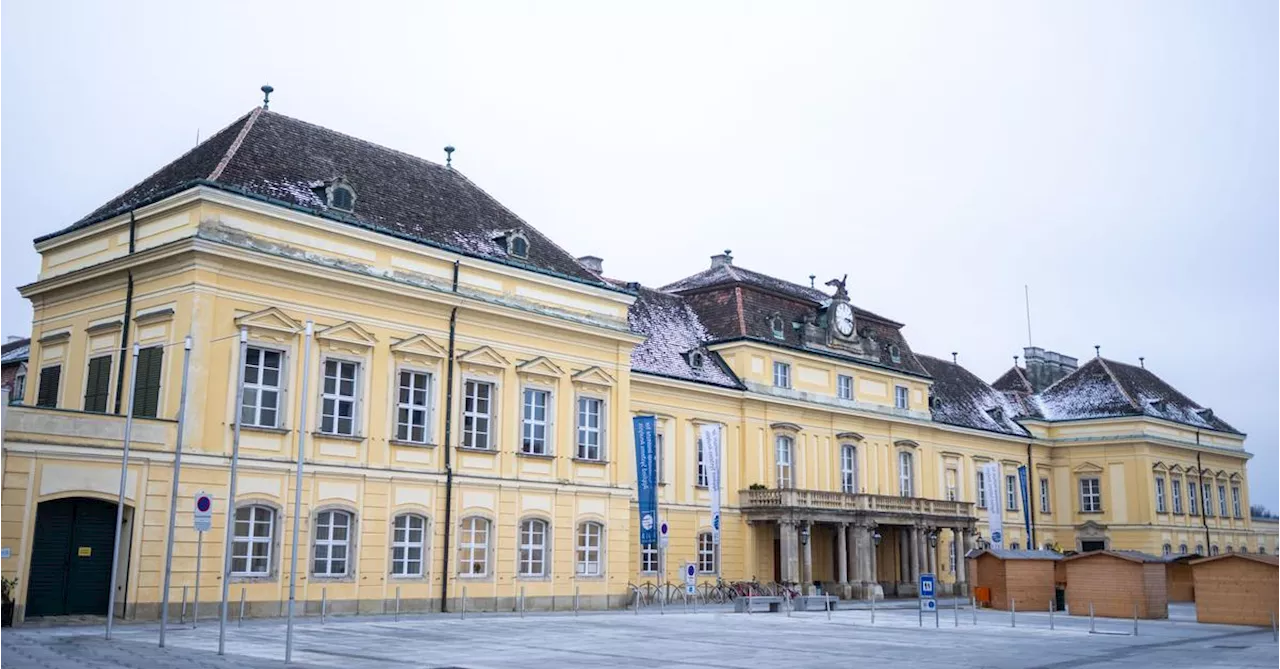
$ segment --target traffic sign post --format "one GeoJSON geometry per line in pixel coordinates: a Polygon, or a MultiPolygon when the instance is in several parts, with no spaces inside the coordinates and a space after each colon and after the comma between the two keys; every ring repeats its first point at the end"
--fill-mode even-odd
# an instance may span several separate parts
{"type": "Polygon", "coordinates": [[[193,629],[198,626],[200,593],[200,580],[203,540],[204,532],[211,530],[211,523],[213,507],[213,496],[203,491],[199,491],[194,498],[194,507],[193,522],[194,528],[197,532],[197,551],[193,619],[193,629]]]}
{"type": "Polygon", "coordinates": [[[927,612],[932,612],[935,616],[935,626],[937,626],[937,602],[935,598],[936,587],[936,582],[935,575],[930,573],[920,574],[918,585],[919,608],[918,617],[918,626],[923,627],[923,615],[927,612]]]}

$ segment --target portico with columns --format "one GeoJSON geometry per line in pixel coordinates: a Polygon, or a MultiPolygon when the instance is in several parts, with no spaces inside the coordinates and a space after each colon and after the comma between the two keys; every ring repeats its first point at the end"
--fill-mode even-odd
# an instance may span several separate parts
{"type": "Polygon", "coordinates": [[[818,581],[826,592],[848,598],[866,599],[880,584],[886,596],[915,596],[919,576],[923,573],[937,573],[950,559],[943,546],[958,548],[954,592],[967,593],[963,556],[972,545],[975,529],[971,503],[875,495],[784,489],[780,490],[742,490],[743,512],[749,522],[765,531],[756,534],[776,540],[774,580],[800,585],[804,593],[811,593],[818,581]]]}

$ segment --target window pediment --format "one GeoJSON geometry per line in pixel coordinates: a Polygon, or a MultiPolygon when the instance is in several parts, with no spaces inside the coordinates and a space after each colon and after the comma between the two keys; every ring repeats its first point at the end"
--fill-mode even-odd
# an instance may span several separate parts
{"type": "Polygon", "coordinates": [[[770,428],[777,431],[784,431],[794,433],[801,431],[801,427],[796,424],[788,422],[777,422],[770,425],[770,428]]]}
{"type": "Polygon", "coordinates": [[[592,385],[606,387],[612,387],[615,383],[613,378],[606,372],[598,366],[593,366],[575,373],[572,378],[575,383],[592,385]]]}
{"type": "Polygon", "coordinates": [[[303,330],[303,324],[292,318],[276,307],[269,307],[262,310],[237,317],[234,322],[238,328],[248,328],[255,338],[281,342],[291,340],[295,335],[303,330]]]}
{"type": "Polygon", "coordinates": [[[563,377],[564,371],[543,355],[533,359],[517,365],[516,370],[522,374],[557,379],[563,377]]]}
{"type": "Polygon", "coordinates": [[[390,348],[393,353],[408,358],[416,358],[431,363],[435,363],[448,357],[447,350],[438,344],[428,336],[424,334],[418,334],[399,341],[392,344],[390,348]]]}
{"type": "Polygon", "coordinates": [[[1103,472],[1103,468],[1091,462],[1085,462],[1074,468],[1073,471],[1078,474],[1099,474],[1103,472]]]}
{"type": "Polygon", "coordinates": [[[864,440],[864,436],[856,432],[848,431],[844,432],[836,433],[836,439],[840,440],[860,442],[864,440]]]}
{"type": "Polygon", "coordinates": [[[898,447],[910,448],[915,449],[919,447],[918,442],[908,439],[902,439],[894,442],[894,445],[898,447]]]}
{"type": "Polygon", "coordinates": [[[1152,467],[1154,471],[1160,472],[1164,472],[1168,471],[1168,469],[1163,462],[1157,461],[1152,467]]]}
{"type": "Polygon", "coordinates": [[[510,362],[491,347],[487,345],[483,345],[458,357],[459,363],[464,363],[468,366],[495,369],[504,369],[510,366],[510,362]]]}
{"type": "Polygon", "coordinates": [[[328,344],[331,349],[343,350],[359,354],[365,353],[367,349],[372,348],[377,342],[376,337],[358,324],[351,321],[347,321],[320,331],[316,333],[316,338],[328,344]]]}

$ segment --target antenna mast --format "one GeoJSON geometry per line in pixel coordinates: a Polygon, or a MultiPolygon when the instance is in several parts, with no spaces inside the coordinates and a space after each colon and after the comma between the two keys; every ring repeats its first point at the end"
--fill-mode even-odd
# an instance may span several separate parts
{"type": "Polygon", "coordinates": [[[1029,302],[1029,286],[1024,283],[1024,291],[1028,339],[1028,345],[1029,347],[1033,346],[1029,302]]]}

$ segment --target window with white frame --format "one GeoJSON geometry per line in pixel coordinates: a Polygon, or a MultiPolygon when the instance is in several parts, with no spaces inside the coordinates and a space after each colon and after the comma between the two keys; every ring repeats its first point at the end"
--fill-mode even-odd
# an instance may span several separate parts
{"type": "Polygon", "coordinates": [[[1006,475],[1006,510],[1015,511],[1018,509],[1018,477],[1015,475],[1006,475]]]}
{"type": "Polygon", "coordinates": [[[1179,545],[1179,554],[1183,555],[1187,554],[1188,550],[1188,548],[1187,544],[1183,543],[1179,545]]]}
{"type": "Polygon", "coordinates": [[[1039,482],[1040,512],[1046,514],[1051,514],[1049,481],[1049,477],[1040,477],[1039,482]]]}
{"type": "Polygon", "coordinates": [[[602,572],[601,552],[604,533],[601,523],[588,521],[580,524],[578,529],[576,555],[576,573],[580,576],[599,576],[602,572]]]}
{"type": "Polygon", "coordinates": [[[985,471],[982,468],[982,463],[976,463],[977,468],[976,477],[976,504],[979,509],[987,509],[987,491],[985,483],[986,479],[985,471]]]}
{"type": "Polygon", "coordinates": [[[492,415],[494,388],[494,383],[473,380],[468,380],[464,383],[462,447],[487,450],[493,448],[492,429],[493,420],[492,415]]]}
{"type": "Polygon", "coordinates": [[[26,379],[27,377],[25,363],[20,365],[18,373],[14,377],[10,398],[10,404],[21,404],[24,400],[26,379]]]}
{"type": "Polygon", "coordinates": [[[312,573],[317,576],[346,576],[347,570],[350,544],[352,517],[350,513],[338,509],[317,513],[313,539],[312,573]]]}
{"type": "Polygon", "coordinates": [[[1217,486],[1219,505],[1219,515],[1225,518],[1228,514],[1228,511],[1226,493],[1226,487],[1220,484],[1217,486]]]}
{"type": "Polygon", "coordinates": [[[844,400],[849,400],[853,399],[853,377],[846,375],[837,375],[837,390],[838,398],[844,400]]]}
{"type": "Polygon", "coordinates": [[[327,359],[324,364],[321,416],[321,433],[349,436],[353,436],[357,434],[356,405],[359,363],[345,360],[327,359]]]}
{"type": "Polygon", "coordinates": [[[1202,486],[1203,496],[1202,498],[1204,515],[1211,517],[1214,516],[1214,509],[1212,491],[1212,485],[1208,483],[1204,483],[1202,486]]]}
{"type": "Polygon", "coordinates": [[[711,532],[701,532],[697,538],[697,569],[699,573],[710,574],[716,573],[717,569],[717,549],[711,532]]]}
{"type": "Polygon", "coordinates": [[[1233,514],[1235,518],[1242,518],[1241,490],[1239,486],[1232,486],[1231,493],[1232,491],[1232,498],[1233,514]]]}
{"type": "Polygon", "coordinates": [[[275,428],[279,423],[278,417],[281,387],[281,371],[283,354],[279,351],[250,346],[246,350],[244,364],[244,383],[240,409],[240,420],[242,425],[275,428]]]}
{"type": "Polygon", "coordinates": [[[791,388],[791,366],[787,363],[774,361],[773,366],[773,386],[781,388],[791,388]]]}
{"type": "Polygon", "coordinates": [[[402,441],[416,443],[425,443],[429,440],[428,424],[430,412],[432,375],[425,372],[406,370],[400,370],[398,379],[397,420],[396,439],[402,441]]]}
{"type": "Polygon", "coordinates": [[[658,558],[658,547],[654,544],[641,545],[640,561],[642,573],[657,573],[659,569],[658,558]]]}
{"type": "Polygon", "coordinates": [[[246,505],[236,509],[232,553],[232,574],[238,576],[265,576],[270,574],[276,512],[272,508],[261,505],[246,505]]]}
{"type": "Polygon", "coordinates": [[[1162,555],[1168,556],[1172,554],[1172,545],[1168,543],[1164,543],[1162,547],[1162,555]]]}
{"type": "Polygon", "coordinates": [[[957,569],[958,557],[958,543],[953,539],[949,546],[949,573],[955,573],[957,569]]]}
{"type": "Polygon", "coordinates": [[[577,402],[578,408],[577,435],[577,455],[578,459],[598,461],[602,459],[602,438],[603,400],[591,397],[579,397],[577,402]]]}
{"type": "Polygon", "coordinates": [[[459,537],[458,556],[458,568],[460,576],[485,576],[489,574],[488,566],[490,531],[490,521],[477,515],[462,519],[459,537]]]}
{"type": "Polygon", "coordinates": [[[899,492],[901,497],[913,497],[913,454],[907,451],[899,451],[899,492]]]}
{"type": "Polygon", "coordinates": [[[1210,546],[1210,555],[1215,556],[1219,554],[1219,547],[1216,543],[1210,546]]]}
{"type": "Polygon", "coordinates": [[[545,455],[549,454],[548,444],[549,410],[551,394],[548,390],[534,388],[525,388],[523,392],[522,415],[522,430],[521,453],[536,455],[545,455]]]}
{"type": "Polygon", "coordinates": [[[1182,480],[1175,478],[1170,478],[1170,489],[1172,505],[1172,512],[1175,514],[1183,514],[1182,480]]]}
{"type": "Polygon", "coordinates": [[[1080,511],[1087,513],[1098,512],[1102,511],[1100,485],[1100,479],[1095,477],[1084,477],[1079,480],[1080,496],[1080,511]]]}
{"type": "Polygon", "coordinates": [[[696,486],[701,487],[709,487],[708,474],[706,464],[706,452],[703,440],[700,437],[696,439],[696,486]]]}
{"type": "Polygon", "coordinates": [[[841,480],[842,492],[852,494],[857,493],[857,456],[856,447],[851,444],[844,444],[841,448],[841,480]]]}
{"type": "Polygon", "coordinates": [[[1159,513],[1166,513],[1165,484],[1165,478],[1156,476],[1155,479],[1155,490],[1156,512],[1159,513]]]}
{"type": "Polygon", "coordinates": [[[895,386],[895,407],[898,409],[909,409],[909,401],[908,388],[903,386],[895,386]]]}
{"type": "Polygon", "coordinates": [[[656,479],[659,484],[666,484],[665,459],[665,433],[658,430],[655,434],[655,453],[656,479]]]}
{"type": "Polygon", "coordinates": [[[1197,544],[1196,546],[1195,553],[1199,555],[1205,555],[1204,550],[1203,544],[1197,544]]]}
{"type": "Polygon", "coordinates": [[[1195,484],[1189,478],[1186,483],[1188,503],[1188,510],[1191,515],[1198,515],[1197,489],[1195,484]]]}
{"type": "Polygon", "coordinates": [[[784,435],[778,435],[775,440],[777,476],[777,488],[782,489],[791,488],[793,484],[793,470],[792,465],[794,441],[791,437],[784,435]]]}
{"type": "Polygon", "coordinates": [[[519,576],[532,577],[540,577],[547,575],[547,559],[548,527],[546,521],[539,519],[526,519],[520,523],[519,534],[518,570],[519,576]]]}
{"type": "Polygon", "coordinates": [[[393,527],[391,563],[391,572],[392,576],[413,577],[424,576],[427,522],[425,517],[417,514],[406,513],[397,515],[394,519],[393,527]]]}
{"type": "Polygon", "coordinates": [[[959,501],[958,480],[958,473],[956,469],[951,468],[947,468],[944,474],[945,492],[947,501],[959,501]]]}

